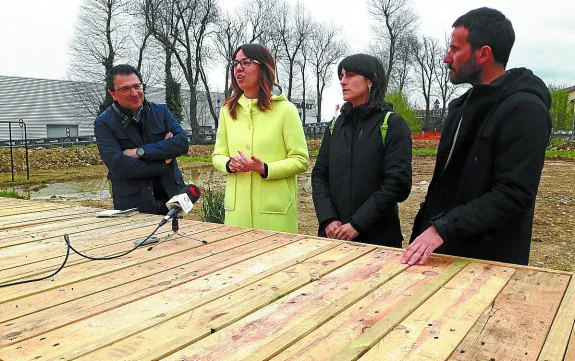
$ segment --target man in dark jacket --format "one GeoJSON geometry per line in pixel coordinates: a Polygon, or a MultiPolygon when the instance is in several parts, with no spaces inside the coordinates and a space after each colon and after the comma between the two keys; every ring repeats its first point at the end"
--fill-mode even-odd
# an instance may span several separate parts
{"type": "Polygon", "coordinates": [[[402,263],[425,263],[432,252],[489,260],[521,264],[528,264],[535,201],[551,129],[550,113],[550,94],[544,83],[529,70],[521,68],[504,71],[515,37],[511,22],[499,10],[480,8],[461,16],[455,23],[449,50],[443,61],[449,66],[452,84],[469,83],[474,87],[458,98],[451,102],[439,146],[434,173],[424,202],[415,219],[410,245],[402,257],[402,263]]]}
{"type": "Polygon", "coordinates": [[[108,177],[111,181],[114,209],[136,208],[142,213],[164,214],[168,211],[165,203],[183,187],[184,181],[175,158],[187,153],[189,144],[185,132],[165,105],[154,104],[145,100],[142,78],[138,71],[130,65],[117,65],[111,69],[106,78],[106,89],[114,100],[113,104],[97,117],[94,124],[94,130],[100,154],[109,171],[108,177]]]}

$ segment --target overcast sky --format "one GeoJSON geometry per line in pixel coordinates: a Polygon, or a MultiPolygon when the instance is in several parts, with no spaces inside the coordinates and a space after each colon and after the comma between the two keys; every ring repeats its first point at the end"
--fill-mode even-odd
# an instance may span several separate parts
{"type": "MultiPolygon", "coordinates": [[[[526,66],[547,82],[554,82],[570,86],[575,84],[575,6],[572,0],[548,0],[544,1],[524,0],[412,0],[413,5],[420,18],[420,32],[441,39],[451,31],[451,25],[458,16],[476,7],[487,6],[499,9],[512,21],[516,35],[516,40],[508,67],[526,66]]],[[[55,79],[66,79],[68,45],[73,36],[76,17],[81,0],[4,0],[0,14],[0,75],[55,79]]],[[[370,39],[369,17],[363,0],[305,0],[304,2],[316,19],[333,22],[342,26],[352,51],[365,51],[370,39]]],[[[244,2],[240,0],[220,0],[221,7],[230,9],[244,2]]],[[[332,87],[326,95],[334,101],[339,95],[337,87],[332,87]]]]}

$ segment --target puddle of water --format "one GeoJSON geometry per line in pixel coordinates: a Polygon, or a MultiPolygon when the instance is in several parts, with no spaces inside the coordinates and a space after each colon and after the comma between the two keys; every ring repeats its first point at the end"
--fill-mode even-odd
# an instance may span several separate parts
{"type": "MultiPolygon", "coordinates": [[[[56,183],[37,186],[15,187],[3,189],[1,190],[14,191],[20,195],[30,199],[49,199],[54,197],[78,200],[101,200],[110,198],[110,188],[109,181],[105,178],[81,182],[76,182],[56,183]]],[[[203,188],[209,186],[215,189],[223,189],[225,186],[225,178],[223,174],[210,167],[204,168],[197,168],[185,171],[183,175],[186,184],[193,183],[198,185],[203,188]]]]}

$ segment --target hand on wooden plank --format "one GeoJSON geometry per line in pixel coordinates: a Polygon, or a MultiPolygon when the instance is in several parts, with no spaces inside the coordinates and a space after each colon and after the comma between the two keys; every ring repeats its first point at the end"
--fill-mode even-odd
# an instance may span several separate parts
{"type": "Polygon", "coordinates": [[[421,234],[408,246],[401,259],[401,263],[407,263],[411,265],[418,263],[421,265],[425,264],[432,252],[444,243],[444,242],[433,226],[431,226],[421,234]]]}

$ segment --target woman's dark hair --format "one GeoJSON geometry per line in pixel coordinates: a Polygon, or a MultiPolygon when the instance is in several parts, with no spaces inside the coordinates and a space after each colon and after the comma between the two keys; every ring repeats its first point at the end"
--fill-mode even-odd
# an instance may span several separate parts
{"type": "Polygon", "coordinates": [[[369,107],[379,107],[383,106],[386,93],[386,74],[383,65],[379,59],[373,56],[365,54],[354,54],[343,59],[338,66],[338,76],[340,80],[342,77],[342,69],[344,69],[348,72],[359,74],[372,81],[372,84],[367,103],[369,107]]]}
{"type": "MultiPolygon", "coordinates": [[[[272,96],[272,90],[275,78],[275,61],[267,48],[260,44],[249,43],[251,44],[243,44],[234,51],[232,59],[230,61],[234,60],[238,52],[242,50],[248,58],[258,61],[260,66],[259,87],[257,106],[259,110],[264,111],[272,108],[271,98],[272,96]]],[[[233,119],[237,119],[236,107],[240,97],[243,93],[236,80],[234,74],[234,69],[232,66],[231,74],[233,93],[224,103],[228,108],[233,119]]],[[[251,66],[258,65],[253,62],[251,66]]]]}
{"type": "Polygon", "coordinates": [[[505,67],[509,59],[510,53],[515,41],[515,33],[511,22],[499,11],[491,8],[483,7],[471,11],[461,16],[453,23],[453,27],[463,26],[468,32],[468,42],[474,51],[486,45],[491,47],[493,55],[496,61],[505,67]]]}

